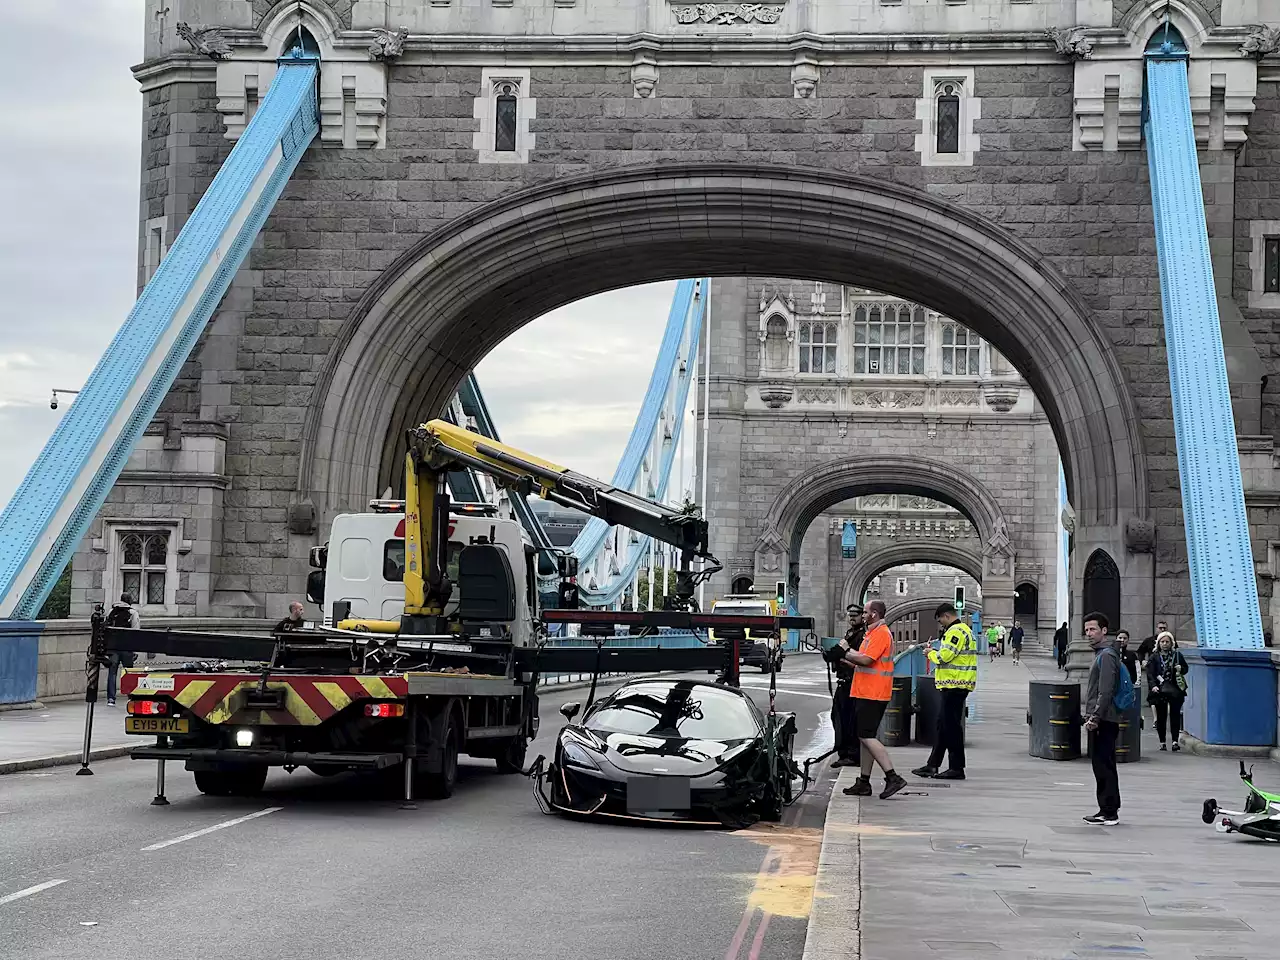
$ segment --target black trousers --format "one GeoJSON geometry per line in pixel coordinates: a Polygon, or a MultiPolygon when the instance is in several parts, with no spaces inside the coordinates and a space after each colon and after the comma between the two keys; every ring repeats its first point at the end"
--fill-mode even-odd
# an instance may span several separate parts
{"type": "Polygon", "coordinates": [[[945,755],[950,752],[950,763],[948,769],[960,771],[965,770],[964,727],[964,712],[968,691],[960,689],[943,689],[938,691],[941,701],[941,705],[938,715],[935,742],[927,764],[931,767],[940,769],[945,755]]]}
{"type": "Polygon", "coordinates": [[[1163,745],[1166,741],[1166,729],[1168,728],[1174,742],[1177,743],[1182,727],[1182,717],[1183,699],[1179,698],[1166,700],[1162,698],[1156,700],[1153,704],[1156,716],[1156,728],[1159,740],[1163,745]]]}
{"type": "Polygon", "coordinates": [[[1119,731],[1119,723],[1100,720],[1094,735],[1092,751],[1092,766],[1096,782],[1099,811],[1105,815],[1114,816],[1118,815],[1121,803],[1116,757],[1116,748],[1119,731]]]}
{"type": "Polygon", "coordinates": [[[831,715],[837,755],[840,759],[856,763],[860,762],[860,742],[856,735],[855,701],[849,694],[849,684],[842,683],[836,686],[831,715]]]}

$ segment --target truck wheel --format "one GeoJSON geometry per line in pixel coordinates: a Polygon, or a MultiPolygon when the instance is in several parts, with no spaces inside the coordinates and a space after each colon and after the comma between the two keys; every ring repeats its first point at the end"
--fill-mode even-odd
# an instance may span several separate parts
{"type": "Polygon", "coordinates": [[[441,770],[436,773],[428,773],[423,776],[422,792],[425,797],[433,799],[445,799],[452,795],[456,784],[459,749],[460,745],[460,733],[456,721],[456,715],[450,712],[441,748],[442,752],[441,770]]]}
{"type": "Polygon", "coordinates": [[[526,760],[527,746],[528,742],[522,734],[507,741],[506,745],[495,758],[499,774],[513,774],[523,772],[526,760]]]}
{"type": "Polygon", "coordinates": [[[766,789],[761,799],[761,819],[768,822],[778,822],[782,820],[784,806],[782,797],[776,791],[773,785],[769,785],[766,789]]]}
{"type": "Polygon", "coordinates": [[[196,787],[201,793],[211,796],[230,796],[226,781],[226,774],[221,771],[194,771],[194,778],[196,787]]]}

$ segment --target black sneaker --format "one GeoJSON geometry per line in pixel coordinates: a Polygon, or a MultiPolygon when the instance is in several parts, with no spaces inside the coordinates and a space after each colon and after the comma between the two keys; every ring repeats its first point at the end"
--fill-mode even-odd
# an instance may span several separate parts
{"type": "MultiPolygon", "coordinates": [[[[1163,751],[1167,751],[1168,747],[1164,742],[1159,745],[1159,750],[1163,752],[1163,751]]],[[[1178,747],[1175,743],[1175,749],[1178,747]]]]}
{"type": "Polygon", "coordinates": [[[869,778],[865,777],[859,776],[853,785],[844,789],[842,792],[846,795],[853,796],[871,796],[873,792],[869,778]]]}
{"type": "Polygon", "coordinates": [[[932,778],[938,775],[938,768],[927,765],[911,770],[913,776],[924,778],[932,778]]]}
{"type": "Polygon", "coordinates": [[[881,800],[889,798],[904,788],[908,785],[907,781],[900,775],[893,771],[886,775],[884,788],[879,796],[881,800]]]}
{"type": "Polygon", "coordinates": [[[107,706],[115,706],[117,701],[113,698],[109,698],[107,701],[107,706]]]}
{"type": "Polygon", "coordinates": [[[1172,746],[1172,752],[1181,752],[1180,742],[1175,742],[1172,746]]]}
{"type": "Polygon", "coordinates": [[[860,762],[842,757],[835,760],[831,764],[831,768],[837,768],[849,766],[858,766],[860,762]]]}
{"type": "Polygon", "coordinates": [[[1110,826],[1118,824],[1118,816],[1114,815],[1107,815],[1100,812],[1093,815],[1083,817],[1084,822],[1096,825],[1105,825],[1110,826]]]}
{"type": "Polygon", "coordinates": [[[934,779],[945,780],[965,780],[966,778],[964,771],[955,769],[949,769],[935,775],[934,779]]]}

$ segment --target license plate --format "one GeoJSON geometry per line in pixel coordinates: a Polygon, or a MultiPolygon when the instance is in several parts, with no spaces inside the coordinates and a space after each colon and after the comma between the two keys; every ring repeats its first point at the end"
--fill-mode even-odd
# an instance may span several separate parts
{"type": "Polygon", "coordinates": [[[686,810],[690,809],[690,779],[683,777],[632,777],[627,779],[627,807],[629,812],[636,813],[659,811],[686,810]]]}
{"type": "Polygon", "coordinates": [[[156,735],[185,734],[189,732],[189,722],[188,718],[134,717],[125,717],[125,732],[129,734],[152,734],[156,735]]]}

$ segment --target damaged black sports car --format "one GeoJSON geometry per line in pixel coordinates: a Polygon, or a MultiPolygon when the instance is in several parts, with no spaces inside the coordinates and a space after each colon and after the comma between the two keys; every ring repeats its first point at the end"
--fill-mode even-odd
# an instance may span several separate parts
{"type": "Polygon", "coordinates": [[[742,690],[717,683],[683,679],[644,679],[630,682],[591,705],[581,719],[574,721],[582,705],[568,702],[560,710],[571,722],[559,732],[553,762],[538,768],[534,788],[545,809],[565,814],[645,821],[672,821],[713,826],[743,826],[762,819],[777,821],[793,798],[793,781],[801,775],[792,756],[796,725],[794,713],[765,715],[742,690]]]}

